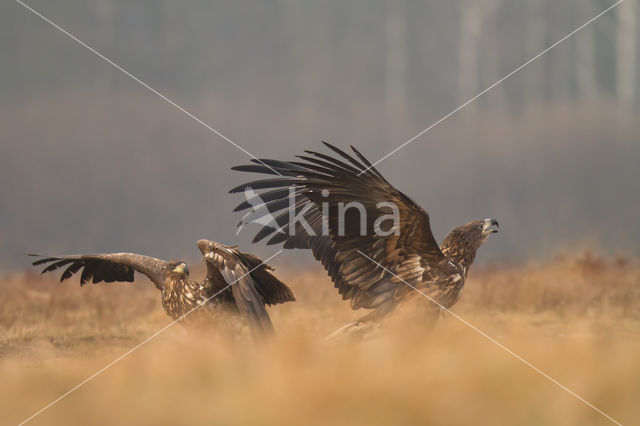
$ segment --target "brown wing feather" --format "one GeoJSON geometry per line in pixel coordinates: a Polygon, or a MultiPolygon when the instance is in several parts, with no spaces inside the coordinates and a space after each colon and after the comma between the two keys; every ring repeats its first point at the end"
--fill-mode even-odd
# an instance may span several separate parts
{"type": "Polygon", "coordinates": [[[273,326],[264,304],[275,304],[296,300],[293,291],[267,271],[271,268],[255,256],[241,252],[234,248],[216,244],[215,248],[203,254],[208,267],[208,275],[205,282],[215,282],[218,273],[230,287],[237,306],[240,312],[248,321],[252,332],[257,335],[273,334],[273,326]]]}
{"type": "Polygon", "coordinates": [[[252,333],[257,336],[270,335],[274,333],[273,326],[264,305],[264,302],[256,289],[255,283],[251,276],[245,268],[241,266],[241,262],[227,262],[225,267],[220,271],[226,282],[231,285],[232,293],[241,314],[248,320],[252,333]]]}
{"type": "MultiPolygon", "coordinates": [[[[296,191],[293,208],[298,213],[311,201],[313,206],[304,214],[317,236],[310,235],[298,224],[292,233],[289,228],[289,206],[282,210],[277,198],[266,203],[265,214],[281,212],[276,221],[283,231],[276,232],[276,226],[265,226],[256,236],[254,241],[269,237],[268,244],[284,242],[284,248],[311,248],[315,258],[321,261],[344,299],[351,299],[353,308],[373,308],[393,298],[399,286],[407,287],[397,279],[392,279],[378,266],[362,255],[364,254],[410,283],[417,282],[426,274],[439,275],[444,273],[447,262],[432,234],[428,214],[408,197],[389,184],[364,156],[352,147],[357,159],[332,145],[324,143],[342,160],[328,155],[309,151],[297,161],[288,163],[271,160],[259,160],[276,169],[286,177],[278,179],[268,179],[270,188],[294,187],[296,191]],[[387,236],[375,235],[374,225],[378,219],[391,213],[390,207],[377,207],[382,202],[391,203],[399,208],[399,231],[387,236]],[[339,206],[355,201],[364,206],[366,211],[366,235],[361,235],[359,213],[354,209],[345,211],[344,232],[340,233],[339,206]],[[321,211],[322,203],[327,203],[329,210],[329,236],[320,236],[324,218],[321,211]],[[322,190],[329,190],[329,195],[323,194],[322,190]]],[[[267,173],[268,168],[263,165],[256,164],[249,166],[237,166],[235,170],[267,173]]],[[[252,183],[234,188],[230,192],[239,192],[252,183]]],[[[241,204],[240,210],[249,206],[241,204]]]]}
{"type": "Polygon", "coordinates": [[[297,300],[296,299],[293,290],[281,281],[270,272],[274,269],[261,261],[262,260],[251,254],[235,250],[234,254],[246,267],[255,281],[257,290],[260,294],[266,304],[273,305],[297,300]]]}
{"type": "Polygon", "coordinates": [[[105,282],[134,282],[134,271],[144,274],[155,284],[158,289],[162,289],[164,285],[164,272],[167,262],[162,260],[142,255],[130,253],[114,253],[112,254],[87,254],[46,257],[35,254],[29,256],[43,257],[31,263],[35,266],[47,265],[42,273],[53,271],[59,268],[67,267],[61,276],[61,281],[69,278],[82,269],[80,280],[82,286],[90,280],[94,283],[105,282]]]}

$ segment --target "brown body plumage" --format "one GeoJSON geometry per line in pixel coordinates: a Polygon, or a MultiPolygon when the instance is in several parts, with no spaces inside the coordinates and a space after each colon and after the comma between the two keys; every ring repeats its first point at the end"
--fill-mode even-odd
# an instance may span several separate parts
{"type": "Polygon", "coordinates": [[[165,312],[175,320],[189,317],[193,314],[201,319],[209,315],[226,315],[230,313],[237,313],[248,323],[254,335],[273,332],[273,327],[265,308],[265,304],[271,305],[296,300],[292,290],[267,271],[272,269],[255,256],[241,252],[234,248],[206,240],[201,240],[197,242],[207,265],[207,275],[201,284],[189,277],[189,270],[186,264],[180,260],[166,261],[133,253],[89,254],[49,257],[43,257],[33,262],[33,265],[47,265],[43,273],[66,267],[61,277],[61,281],[66,280],[82,269],[80,280],[82,285],[89,281],[94,283],[107,282],[133,282],[135,271],[146,275],[162,293],[161,301],[165,312]]]}
{"type": "Polygon", "coordinates": [[[161,301],[165,311],[172,319],[177,319],[192,312],[201,307],[207,308],[206,305],[210,299],[215,294],[210,287],[204,286],[189,277],[188,272],[184,267],[182,261],[171,261],[166,270],[165,279],[161,290],[162,294],[161,301]]]}
{"type": "Polygon", "coordinates": [[[246,192],[248,200],[236,207],[236,211],[255,207],[240,223],[253,221],[264,223],[272,216],[272,221],[263,227],[254,238],[254,243],[268,237],[267,244],[283,244],[284,248],[310,249],[316,259],[322,263],[342,297],[350,302],[353,309],[363,308],[373,310],[364,320],[380,319],[412,293],[414,287],[448,309],[458,300],[477,249],[491,233],[497,232],[498,224],[495,219],[476,220],[452,230],[439,247],[431,232],[429,214],[390,184],[353,146],[354,157],[331,145],[325,144],[333,151],[334,156],[306,150],[307,156],[298,156],[302,161],[253,160],[254,164],[234,167],[233,170],[277,175],[272,178],[255,181],[235,187],[231,192],[246,192]],[[397,207],[398,218],[397,229],[381,229],[379,221],[394,211],[390,204],[397,207]],[[365,232],[361,228],[361,213],[356,209],[340,211],[347,203],[357,202],[366,211],[365,232]],[[292,222],[290,214],[302,216],[309,225],[312,233],[297,221],[292,222]],[[254,190],[270,189],[257,194],[254,190]]]}

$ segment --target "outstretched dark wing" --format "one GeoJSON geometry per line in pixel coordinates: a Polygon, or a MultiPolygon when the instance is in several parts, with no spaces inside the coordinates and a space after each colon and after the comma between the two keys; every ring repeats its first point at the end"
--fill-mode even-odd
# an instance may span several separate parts
{"type": "Polygon", "coordinates": [[[434,282],[439,276],[450,273],[452,267],[440,250],[431,230],[428,214],[412,200],[390,185],[362,154],[352,147],[355,157],[329,144],[324,144],[334,152],[333,156],[306,150],[307,155],[297,157],[303,161],[287,162],[263,159],[248,165],[233,167],[234,170],[275,175],[268,165],[283,176],[251,182],[232,189],[232,193],[245,191],[249,198],[235,209],[244,210],[253,206],[255,210],[245,217],[244,222],[266,222],[264,218],[273,217],[273,221],[262,228],[254,238],[254,243],[268,237],[268,244],[284,243],[284,248],[310,248],[316,259],[321,261],[344,299],[351,299],[352,308],[376,308],[409,289],[400,279],[412,284],[434,282]],[[292,216],[303,217],[312,231],[311,234],[300,221],[291,222],[292,216]],[[375,263],[382,265],[400,278],[392,277],[375,263]],[[364,214],[355,207],[347,207],[354,201],[364,209],[364,214]],[[260,194],[251,191],[260,189],[270,189],[260,194]],[[322,232],[324,225],[328,230],[328,235],[322,232]],[[392,218],[393,213],[398,218],[396,223],[392,218]]]}
{"type": "Polygon", "coordinates": [[[112,254],[85,254],[47,257],[35,254],[30,255],[42,258],[33,262],[33,266],[47,265],[42,273],[53,271],[60,268],[66,268],[61,277],[60,281],[66,280],[82,269],[80,280],[82,286],[90,280],[94,283],[105,282],[133,282],[136,271],[145,275],[155,284],[158,289],[162,289],[164,285],[164,272],[167,262],[162,260],[142,255],[130,253],[114,253],[112,254]]]}
{"type": "Polygon", "coordinates": [[[246,317],[253,332],[263,334],[273,334],[273,326],[266,310],[265,305],[277,304],[296,300],[293,291],[269,272],[271,268],[255,256],[241,252],[234,248],[215,243],[214,247],[203,254],[208,266],[208,275],[205,282],[210,282],[218,288],[218,273],[226,284],[230,287],[237,306],[242,315],[246,317]]]}

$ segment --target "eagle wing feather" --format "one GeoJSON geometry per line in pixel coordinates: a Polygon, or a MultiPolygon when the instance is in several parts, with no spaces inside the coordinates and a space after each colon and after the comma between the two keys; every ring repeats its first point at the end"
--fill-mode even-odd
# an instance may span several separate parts
{"type": "Polygon", "coordinates": [[[71,277],[82,269],[80,280],[81,286],[91,281],[95,284],[101,282],[133,282],[135,271],[144,274],[161,290],[164,285],[164,271],[168,262],[163,260],[134,253],[115,253],[111,254],[84,254],[47,257],[35,254],[29,255],[42,258],[31,263],[35,266],[47,265],[42,271],[42,273],[50,272],[60,268],[67,267],[60,278],[61,282],[71,277]]]}
{"type": "Polygon", "coordinates": [[[231,289],[236,304],[240,312],[249,322],[252,332],[264,334],[273,334],[273,326],[266,310],[265,305],[277,304],[296,300],[293,291],[286,285],[269,272],[272,268],[254,255],[242,252],[235,248],[216,244],[213,250],[204,255],[204,259],[212,269],[208,268],[208,275],[205,282],[216,283],[216,270],[231,289]]]}

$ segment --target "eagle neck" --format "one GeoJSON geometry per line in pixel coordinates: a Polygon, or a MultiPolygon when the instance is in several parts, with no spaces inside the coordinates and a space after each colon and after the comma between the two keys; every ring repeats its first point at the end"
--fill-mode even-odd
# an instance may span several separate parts
{"type": "Polygon", "coordinates": [[[466,272],[474,261],[479,244],[475,241],[467,239],[464,235],[459,235],[455,232],[451,232],[445,239],[440,246],[441,251],[448,259],[464,268],[466,272]]]}

